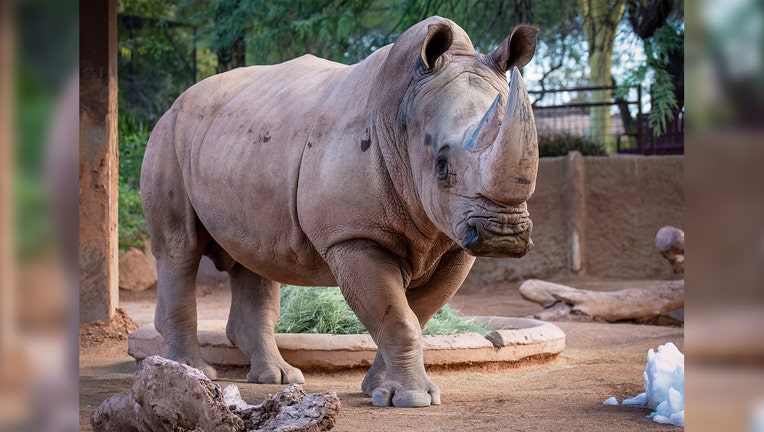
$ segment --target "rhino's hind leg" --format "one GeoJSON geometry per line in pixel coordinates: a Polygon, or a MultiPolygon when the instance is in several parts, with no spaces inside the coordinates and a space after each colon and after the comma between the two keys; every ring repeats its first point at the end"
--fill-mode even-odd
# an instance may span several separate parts
{"type": "Polygon", "coordinates": [[[195,278],[198,267],[198,257],[195,261],[185,262],[166,259],[160,256],[157,260],[158,280],[158,297],[155,315],[155,327],[163,336],[168,345],[168,358],[199,369],[210,379],[217,379],[217,374],[215,369],[205,362],[202,357],[197,336],[197,320],[195,278]]]}
{"type": "Polygon", "coordinates": [[[278,384],[303,383],[304,379],[302,372],[285,361],[279,352],[274,338],[274,328],[280,312],[280,284],[255,274],[237,263],[229,272],[231,279],[232,301],[227,327],[227,337],[250,359],[251,365],[247,380],[255,383],[278,384]]]}
{"type": "Polygon", "coordinates": [[[170,359],[201,369],[209,379],[216,379],[216,371],[202,359],[197,337],[196,276],[203,250],[210,240],[210,236],[200,222],[188,197],[175,150],[175,108],[164,115],[156,125],[147,145],[142,168],[140,184],[143,212],[147,222],[151,241],[152,251],[156,258],[158,275],[157,304],[155,315],[155,327],[163,336],[168,346],[170,359]]]}

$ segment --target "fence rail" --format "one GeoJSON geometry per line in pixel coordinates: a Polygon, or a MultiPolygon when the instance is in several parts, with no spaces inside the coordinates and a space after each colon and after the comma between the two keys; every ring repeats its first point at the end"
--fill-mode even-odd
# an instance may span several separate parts
{"type": "Polygon", "coordinates": [[[627,97],[621,98],[613,97],[620,88],[609,86],[590,86],[585,87],[533,90],[528,93],[534,98],[533,107],[539,136],[553,137],[564,135],[585,139],[607,147],[611,152],[645,154],[683,154],[684,111],[676,112],[673,120],[669,122],[666,133],[660,136],[654,136],[647,122],[647,117],[642,110],[642,86],[625,88],[627,97]]]}

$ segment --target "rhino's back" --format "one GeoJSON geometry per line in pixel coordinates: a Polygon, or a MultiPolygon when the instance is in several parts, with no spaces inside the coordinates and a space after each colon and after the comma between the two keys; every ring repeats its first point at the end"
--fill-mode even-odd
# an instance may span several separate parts
{"type": "Polygon", "coordinates": [[[176,101],[175,135],[174,144],[188,196],[199,219],[218,244],[238,262],[266,277],[294,284],[334,284],[333,279],[326,264],[316,252],[301,229],[296,213],[295,200],[300,163],[315,117],[332,85],[347,67],[310,56],[305,56],[278,65],[241,68],[206,79],[188,90],[176,101]]]}

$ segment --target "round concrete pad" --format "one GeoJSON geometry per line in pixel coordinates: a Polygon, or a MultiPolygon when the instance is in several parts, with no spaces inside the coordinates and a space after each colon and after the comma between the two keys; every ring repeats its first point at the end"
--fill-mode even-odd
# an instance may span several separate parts
{"type": "MultiPolygon", "coordinates": [[[[563,351],[565,346],[565,334],[555,325],[541,321],[524,318],[496,317],[473,317],[474,322],[487,324],[494,331],[486,337],[471,332],[437,336],[423,336],[425,365],[446,365],[491,362],[514,362],[530,357],[553,356],[563,351]]],[[[377,347],[369,335],[277,334],[276,341],[284,359],[294,366],[303,369],[319,369],[328,370],[370,366],[374,359],[377,347]]],[[[198,336],[203,356],[208,363],[220,365],[247,366],[250,361],[225,337],[225,320],[200,320],[198,326],[198,336]]],[[[167,355],[167,347],[161,335],[149,324],[131,333],[128,342],[128,354],[139,360],[154,355],[167,355]]]]}

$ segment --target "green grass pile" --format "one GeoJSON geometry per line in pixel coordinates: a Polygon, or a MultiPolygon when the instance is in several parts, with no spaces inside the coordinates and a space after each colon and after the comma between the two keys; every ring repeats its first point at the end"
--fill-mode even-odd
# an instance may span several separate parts
{"type": "MultiPolygon", "coordinates": [[[[367,332],[345,301],[338,287],[296,287],[284,285],[281,291],[281,314],[275,329],[277,333],[308,333],[331,334],[362,334],[367,332]]],[[[491,331],[487,327],[467,322],[460,318],[450,306],[446,305],[437,312],[425,327],[423,334],[432,335],[452,334],[462,332],[476,332],[485,336],[491,331]]]]}

